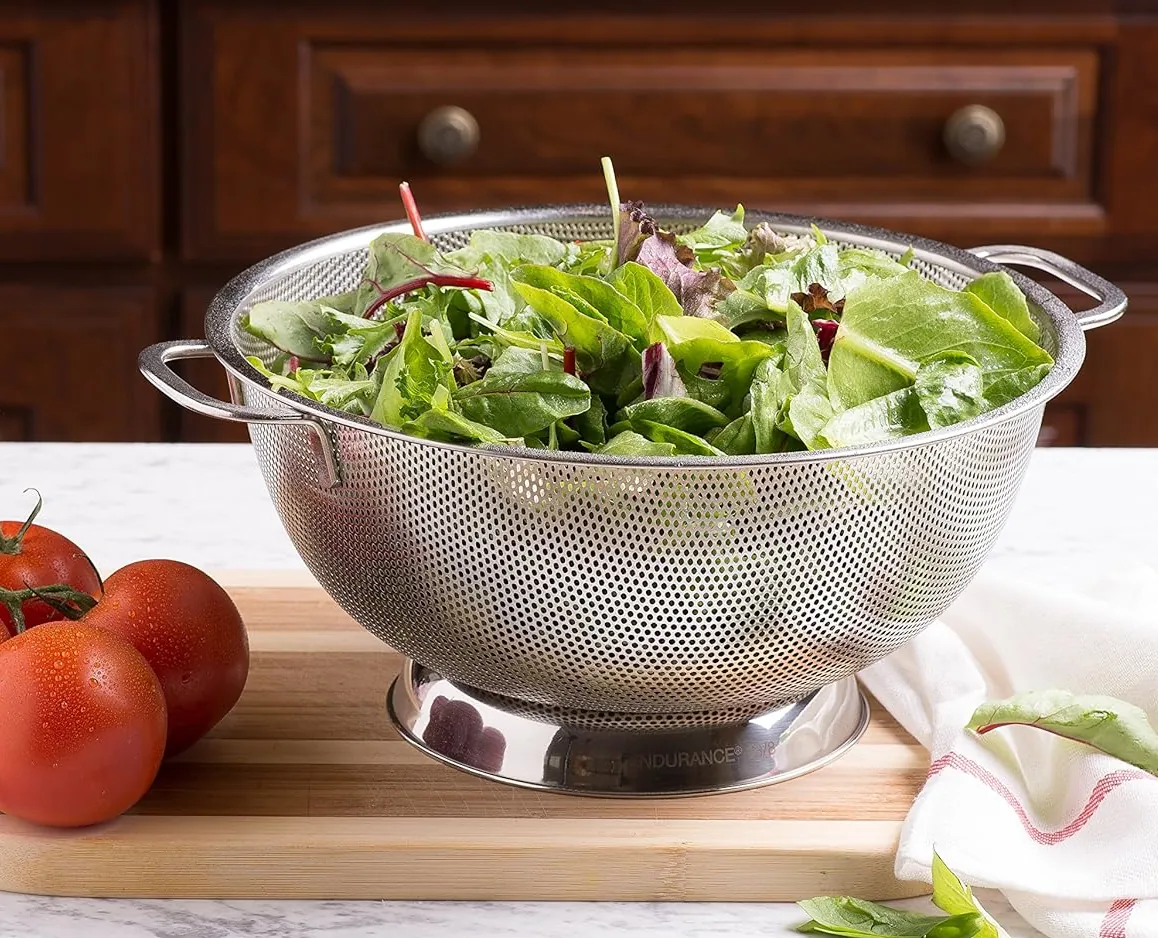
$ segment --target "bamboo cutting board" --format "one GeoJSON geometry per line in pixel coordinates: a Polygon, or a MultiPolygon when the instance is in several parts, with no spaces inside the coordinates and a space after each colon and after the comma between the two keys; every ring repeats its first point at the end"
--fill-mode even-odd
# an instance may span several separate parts
{"type": "Polygon", "coordinates": [[[385,899],[786,900],[837,893],[882,899],[923,894],[928,887],[895,881],[892,860],[902,820],[926,773],[926,754],[877,706],[868,733],[849,754],[816,773],[764,789],[702,798],[638,801],[593,799],[516,789],[464,775],[425,757],[397,737],[386,715],[385,694],[401,663],[398,656],[346,616],[321,590],[307,581],[222,575],[249,627],[252,655],[250,679],[239,705],[209,737],[162,770],[150,794],[128,815],[106,825],[77,832],[51,832],[0,815],[0,890],[96,897],[385,899]]]}

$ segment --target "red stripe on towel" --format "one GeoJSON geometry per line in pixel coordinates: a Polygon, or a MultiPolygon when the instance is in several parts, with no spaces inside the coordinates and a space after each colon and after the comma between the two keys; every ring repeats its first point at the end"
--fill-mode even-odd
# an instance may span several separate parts
{"type": "Polygon", "coordinates": [[[1137,902],[1137,899],[1118,899],[1111,904],[1103,920],[1098,933],[1098,938],[1127,938],[1126,931],[1126,925],[1137,902]]]}
{"type": "Polygon", "coordinates": [[[927,776],[931,778],[947,768],[953,768],[977,779],[1003,798],[1016,814],[1027,834],[1036,842],[1042,844],[1057,844],[1069,838],[1082,829],[1108,794],[1126,782],[1154,778],[1139,770],[1122,770],[1113,772],[1100,779],[1095,785],[1084,807],[1072,821],[1058,831],[1043,831],[1034,825],[1018,798],[992,773],[977,763],[955,752],[950,752],[933,762],[927,776]]]}

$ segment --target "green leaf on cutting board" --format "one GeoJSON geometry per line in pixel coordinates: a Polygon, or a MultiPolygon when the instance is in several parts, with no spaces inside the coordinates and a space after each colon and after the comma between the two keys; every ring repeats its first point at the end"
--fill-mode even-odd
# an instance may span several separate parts
{"type": "Polygon", "coordinates": [[[1158,775],[1158,736],[1142,708],[1110,696],[1073,694],[1067,690],[1032,691],[980,705],[966,726],[981,735],[1005,726],[1016,725],[1032,726],[1088,745],[1152,774],[1158,775]]]}

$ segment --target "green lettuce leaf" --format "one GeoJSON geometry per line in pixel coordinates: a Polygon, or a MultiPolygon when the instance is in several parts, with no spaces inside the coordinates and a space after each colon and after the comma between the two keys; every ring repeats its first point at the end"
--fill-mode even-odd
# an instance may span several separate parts
{"type": "Polygon", "coordinates": [[[671,316],[679,316],[683,314],[682,308],[674,293],[658,276],[649,269],[635,262],[627,262],[618,268],[609,276],[608,281],[617,291],[627,298],[641,310],[649,326],[649,338],[653,341],[659,340],[654,330],[655,317],[660,315],[671,316]]]}
{"type": "Polygon", "coordinates": [[[681,366],[681,376],[690,395],[697,396],[692,384],[688,383],[686,376],[697,374],[705,363],[719,363],[723,366],[720,380],[729,384],[734,400],[742,399],[746,393],[756,368],[765,359],[779,357],[777,348],[758,341],[742,340],[720,323],[699,317],[676,317],[658,316],[656,321],[671,355],[681,366]]]}
{"type": "Polygon", "coordinates": [[[577,366],[593,390],[599,393],[614,394],[640,374],[641,356],[630,338],[603,320],[584,314],[567,299],[550,290],[517,279],[513,281],[516,289],[531,307],[550,323],[561,342],[575,349],[577,366]]]}
{"type": "Polygon", "coordinates": [[[607,441],[607,411],[602,399],[597,395],[591,395],[590,408],[572,418],[571,423],[580,440],[594,446],[601,446],[607,441]]]}
{"type": "Polygon", "coordinates": [[[926,415],[913,388],[903,388],[837,413],[820,430],[819,441],[831,447],[864,445],[907,436],[930,429],[926,415]]]}
{"type": "Polygon", "coordinates": [[[968,420],[987,409],[981,369],[971,356],[955,353],[950,356],[932,361],[919,368],[914,384],[914,392],[931,428],[936,429],[968,420]]]}
{"type": "Polygon", "coordinates": [[[711,406],[689,397],[658,397],[632,404],[622,410],[618,419],[630,421],[645,420],[668,425],[695,435],[700,436],[715,428],[723,428],[729,421],[725,415],[711,406]]]}
{"type": "Polygon", "coordinates": [[[470,272],[446,260],[433,245],[410,234],[398,233],[384,233],[372,241],[369,250],[369,258],[362,282],[355,293],[351,310],[354,315],[362,315],[379,296],[379,292],[434,273],[467,276],[470,272]]]}
{"type": "MultiPolygon", "coordinates": [[[[676,454],[718,456],[725,455],[722,451],[708,443],[700,437],[674,427],[643,419],[637,419],[630,422],[630,429],[634,430],[654,442],[673,444],[676,454]]],[[[615,429],[621,429],[621,425],[617,424],[615,429]]]]}
{"type": "Polygon", "coordinates": [[[760,363],[754,374],[750,389],[751,408],[749,416],[751,431],[754,443],[754,452],[764,454],[777,452],[783,449],[785,435],[781,425],[787,395],[792,391],[791,380],[779,367],[778,359],[766,359],[760,363]]]}
{"type": "Polygon", "coordinates": [[[399,428],[426,411],[437,388],[450,382],[451,363],[445,360],[441,352],[422,335],[422,315],[414,310],[410,315],[400,344],[387,354],[380,388],[371,414],[372,418],[385,425],[399,428]]]}
{"type": "Polygon", "coordinates": [[[744,207],[739,204],[731,215],[721,211],[715,212],[707,222],[699,228],[677,237],[678,243],[691,249],[701,267],[719,266],[723,260],[735,254],[748,240],[748,231],[744,225],[744,207]]]}
{"type": "Polygon", "coordinates": [[[446,388],[440,386],[433,395],[430,408],[401,427],[403,431],[419,437],[447,442],[464,442],[484,444],[518,443],[522,441],[505,438],[503,434],[489,427],[471,420],[452,410],[452,403],[446,388]]]}
{"type": "Polygon", "coordinates": [[[991,310],[1003,318],[1031,340],[1037,342],[1040,337],[1040,329],[1030,316],[1026,297],[1006,271],[1001,271],[981,275],[966,286],[965,290],[981,299],[991,310]]]}
{"type": "Polygon", "coordinates": [[[1147,772],[1158,775],[1158,736],[1142,709],[1125,701],[1102,695],[1077,695],[1064,690],[1043,690],[1024,693],[1005,699],[984,704],[977,709],[966,726],[981,735],[1008,725],[1029,725],[1084,743],[1147,772]]]}
{"type": "Polygon", "coordinates": [[[536,372],[496,371],[492,369],[481,379],[465,386],[454,393],[453,400],[458,410],[468,419],[492,428],[508,438],[529,436],[549,427],[558,420],[584,413],[591,405],[591,394],[586,384],[578,377],[560,372],[540,370],[536,372]]]}
{"type": "Polygon", "coordinates": [[[654,313],[649,317],[631,300],[610,283],[597,277],[571,274],[549,267],[530,265],[524,265],[515,269],[511,276],[516,289],[530,305],[549,318],[548,310],[540,308],[525,288],[529,287],[541,291],[550,292],[563,299],[579,312],[590,318],[601,319],[618,332],[629,337],[640,351],[650,345],[654,319],[654,313]]]}
{"type": "Polygon", "coordinates": [[[349,327],[346,317],[360,323],[361,318],[349,317],[342,309],[352,303],[353,293],[316,300],[298,302],[274,300],[254,304],[241,321],[245,330],[283,351],[308,361],[328,362],[331,357],[323,345],[330,336],[345,334],[349,327]]]}
{"type": "Polygon", "coordinates": [[[867,282],[848,297],[829,359],[828,380],[830,397],[843,408],[851,408],[913,384],[921,364],[954,352],[970,355],[979,365],[986,387],[1023,368],[1053,364],[1049,355],[971,293],[948,290],[922,278],[918,272],[911,271],[901,276],[867,282]]]}

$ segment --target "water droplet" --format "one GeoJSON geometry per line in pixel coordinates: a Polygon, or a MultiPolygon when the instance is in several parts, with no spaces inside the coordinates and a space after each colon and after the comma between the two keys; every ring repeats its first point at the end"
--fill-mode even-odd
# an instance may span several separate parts
{"type": "Polygon", "coordinates": [[[49,723],[46,721],[42,723],[42,728],[46,729],[49,727],[49,723]]]}
{"type": "Polygon", "coordinates": [[[100,686],[99,680],[95,677],[90,677],[89,682],[91,686],[95,688],[100,686]]]}
{"type": "Polygon", "coordinates": [[[62,710],[67,710],[69,705],[67,699],[61,699],[60,705],[62,710]]]}
{"type": "Polygon", "coordinates": [[[60,669],[64,667],[64,661],[60,659],[54,660],[54,666],[56,669],[60,669]]]}

